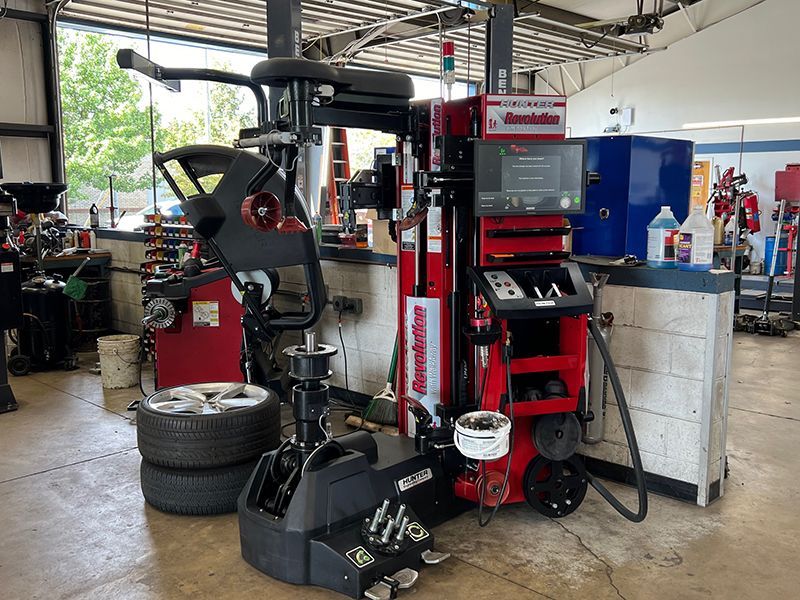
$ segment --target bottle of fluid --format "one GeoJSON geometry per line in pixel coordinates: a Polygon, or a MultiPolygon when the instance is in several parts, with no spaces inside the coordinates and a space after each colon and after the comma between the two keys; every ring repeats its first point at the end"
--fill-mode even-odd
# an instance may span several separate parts
{"type": "Polygon", "coordinates": [[[702,207],[696,207],[680,228],[678,240],[677,265],[679,270],[692,271],[707,271],[712,269],[714,245],[714,228],[711,222],[705,215],[702,207]]]}
{"type": "Polygon", "coordinates": [[[662,206],[660,211],[647,227],[647,266],[655,268],[676,268],[675,238],[678,233],[680,226],[669,206],[662,206]]]}
{"type": "Polygon", "coordinates": [[[99,228],[99,210],[96,204],[93,203],[89,209],[90,225],[91,228],[99,228]]]}

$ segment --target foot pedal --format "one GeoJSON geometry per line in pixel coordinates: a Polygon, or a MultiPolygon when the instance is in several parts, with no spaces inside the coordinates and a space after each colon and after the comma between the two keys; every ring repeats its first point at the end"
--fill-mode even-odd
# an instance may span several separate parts
{"type": "Polygon", "coordinates": [[[398,582],[399,589],[408,589],[414,586],[418,579],[419,575],[418,571],[410,568],[404,568],[390,577],[398,582]]]}
{"type": "MultiPolygon", "coordinates": [[[[383,579],[373,586],[365,591],[365,596],[371,600],[392,600],[397,598],[397,592],[401,587],[400,582],[391,577],[384,577],[383,579]]],[[[402,573],[402,570],[397,573],[402,573]]]]}
{"type": "Polygon", "coordinates": [[[427,550],[422,552],[420,556],[424,563],[430,565],[435,565],[440,563],[450,558],[451,554],[449,553],[439,552],[431,550],[427,550]]]}

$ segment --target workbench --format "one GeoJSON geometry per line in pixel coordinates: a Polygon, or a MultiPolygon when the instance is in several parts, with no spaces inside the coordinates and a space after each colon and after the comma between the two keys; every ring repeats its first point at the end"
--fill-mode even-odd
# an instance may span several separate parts
{"type": "MultiPolygon", "coordinates": [[[[84,299],[73,301],[75,309],[72,313],[73,347],[80,350],[94,350],[96,346],[96,339],[111,330],[111,298],[110,279],[111,253],[102,249],[62,256],[49,256],[44,259],[44,269],[46,273],[60,275],[64,281],[80,266],[88,255],[90,260],[78,276],[89,284],[84,299]]],[[[23,256],[21,262],[24,278],[29,277],[35,269],[35,261],[33,257],[23,256]]]]}

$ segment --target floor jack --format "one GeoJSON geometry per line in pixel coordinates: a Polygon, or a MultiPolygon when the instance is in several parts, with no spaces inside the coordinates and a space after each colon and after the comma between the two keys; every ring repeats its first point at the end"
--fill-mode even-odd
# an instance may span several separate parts
{"type": "Polygon", "coordinates": [[[772,255],[768,278],[768,284],[765,297],[763,310],[760,316],[750,315],[737,315],[734,324],[734,329],[752,334],[786,337],[790,331],[800,328],[800,324],[779,315],[770,315],[770,308],[774,287],[778,250],[786,202],[782,200],[780,205],[772,255]]]}
{"type": "MultiPolygon", "coordinates": [[[[213,174],[221,176],[213,192],[200,191],[181,202],[182,210],[243,296],[243,325],[256,338],[273,324],[304,331],[303,343],[286,349],[293,380],[294,435],[274,451],[262,457],[238,501],[242,557],[261,572],[286,582],[321,586],[356,598],[389,599],[415,583],[421,565],[437,564],[449,556],[434,550],[434,536],[430,528],[475,505],[499,508],[510,479],[509,497],[516,502],[526,496],[521,481],[533,489],[544,510],[562,517],[580,502],[574,492],[591,483],[622,515],[639,522],[648,510],[640,457],[622,388],[601,333],[590,317],[592,302],[578,268],[547,245],[564,235],[562,215],[552,213],[542,221],[482,216],[480,235],[490,263],[467,261],[466,240],[478,174],[491,173],[493,184],[520,183],[530,159],[537,165],[545,150],[548,185],[563,185],[553,167],[563,162],[571,184],[581,193],[586,173],[581,142],[553,143],[552,147],[511,143],[478,143],[467,134],[452,139],[433,133],[434,113],[427,103],[411,105],[414,89],[410,78],[401,74],[339,68],[306,60],[273,58],[254,66],[251,83],[285,89],[280,118],[243,135],[237,145],[259,153],[204,146],[182,148],[162,156],[156,161],[173,189],[178,188],[165,165],[173,159],[192,181],[213,174]],[[395,179],[385,178],[381,193],[401,207],[396,216],[406,230],[416,228],[420,242],[433,220],[439,200],[457,202],[451,261],[458,278],[447,292],[453,306],[477,306],[479,314],[457,325],[453,339],[468,339],[479,365],[490,366],[484,408],[513,425],[509,458],[499,462],[507,471],[503,481],[468,458],[456,448],[456,424],[469,417],[462,403],[442,415],[408,394],[403,400],[402,425],[407,435],[396,437],[359,431],[333,438],[328,421],[330,410],[327,380],[334,347],[319,343],[311,331],[327,303],[314,234],[295,189],[295,160],[300,150],[321,141],[320,126],[352,126],[394,133],[399,139],[395,179]],[[625,508],[566,451],[560,437],[580,435],[578,412],[587,325],[607,363],[636,472],[640,506],[636,513],[625,508]],[[311,311],[299,315],[273,314],[259,306],[260,288],[242,273],[299,263],[304,265],[311,311]],[[531,367],[570,374],[568,380],[546,384],[541,396],[518,397],[519,377],[531,367]],[[570,352],[564,356],[529,356],[530,343],[545,336],[570,352]],[[436,143],[443,163],[461,166],[442,173],[421,171],[436,143]],[[556,460],[529,465],[535,442],[553,449],[556,460]],[[510,151],[510,168],[521,167],[507,178],[502,172],[510,151]],[[471,158],[481,151],[483,166],[477,170],[471,158]],[[558,421],[554,426],[534,427],[539,422],[558,421]]],[[[438,348],[426,345],[425,303],[412,310],[412,331],[422,348],[420,368],[438,348]]],[[[453,105],[451,124],[460,118],[463,129],[479,127],[479,107],[453,105]]],[[[414,293],[422,299],[430,285],[422,261],[426,255],[418,242],[414,293]]],[[[514,195],[489,210],[523,210],[527,201],[514,195]]],[[[575,202],[574,195],[544,198],[551,211],[575,202]]],[[[450,369],[454,382],[464,379],[460,360],[450,369]]],[[[478,201],[493,203],[491,190],[478,201]]],[[[529,106],[514,99],[512,107],[529,106]]],[[[485,95],[471,102],[487,102],[485,95]]]]}

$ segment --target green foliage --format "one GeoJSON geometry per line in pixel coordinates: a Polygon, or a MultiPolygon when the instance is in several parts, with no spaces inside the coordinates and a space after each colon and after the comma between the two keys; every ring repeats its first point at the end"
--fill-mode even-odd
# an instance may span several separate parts
{"type": "MultiPolygon", "coordinates": [[[[234,86],[213,83],[209,85],[208,101],[209,107],[208,116],[203,108],[196,110],[185,120],[173,120],[163,125],[156,133],[156,146],[159,151],[164,151],[187,145],[202,143],[219,144],[229,146],[242,128],[256,126],[255,120],[251,112],[242,108],[244,91],[234,86]]],[[[216,69],[226,71],[231,70],[228,64],[219,64],[212,67],[216,69]]]]}
{"type": "Polygon", "coordinates": [[[371,169],[374,161],[374,148],[379,147],[394,147],[397,143],[394,135],[373,130],[359,129],[348,129],[348,144],[351,175],[360,169],[371,169]]]}
{"type": "Polygon", "coordinates": [[[87,188],[106,189],[108,174],[118,174],[115,185],[119,191],[128,192],[146,189],[150,183],[150,170],[142,167],[143,160],[150,154],[150,110],[143,102],[141,87],[129,74],[118,67],[115,59],[116,47],[106,35],[61,30],[59,37],[60,70],[66,168],[71,197],[85,200],[87,188]]]}

